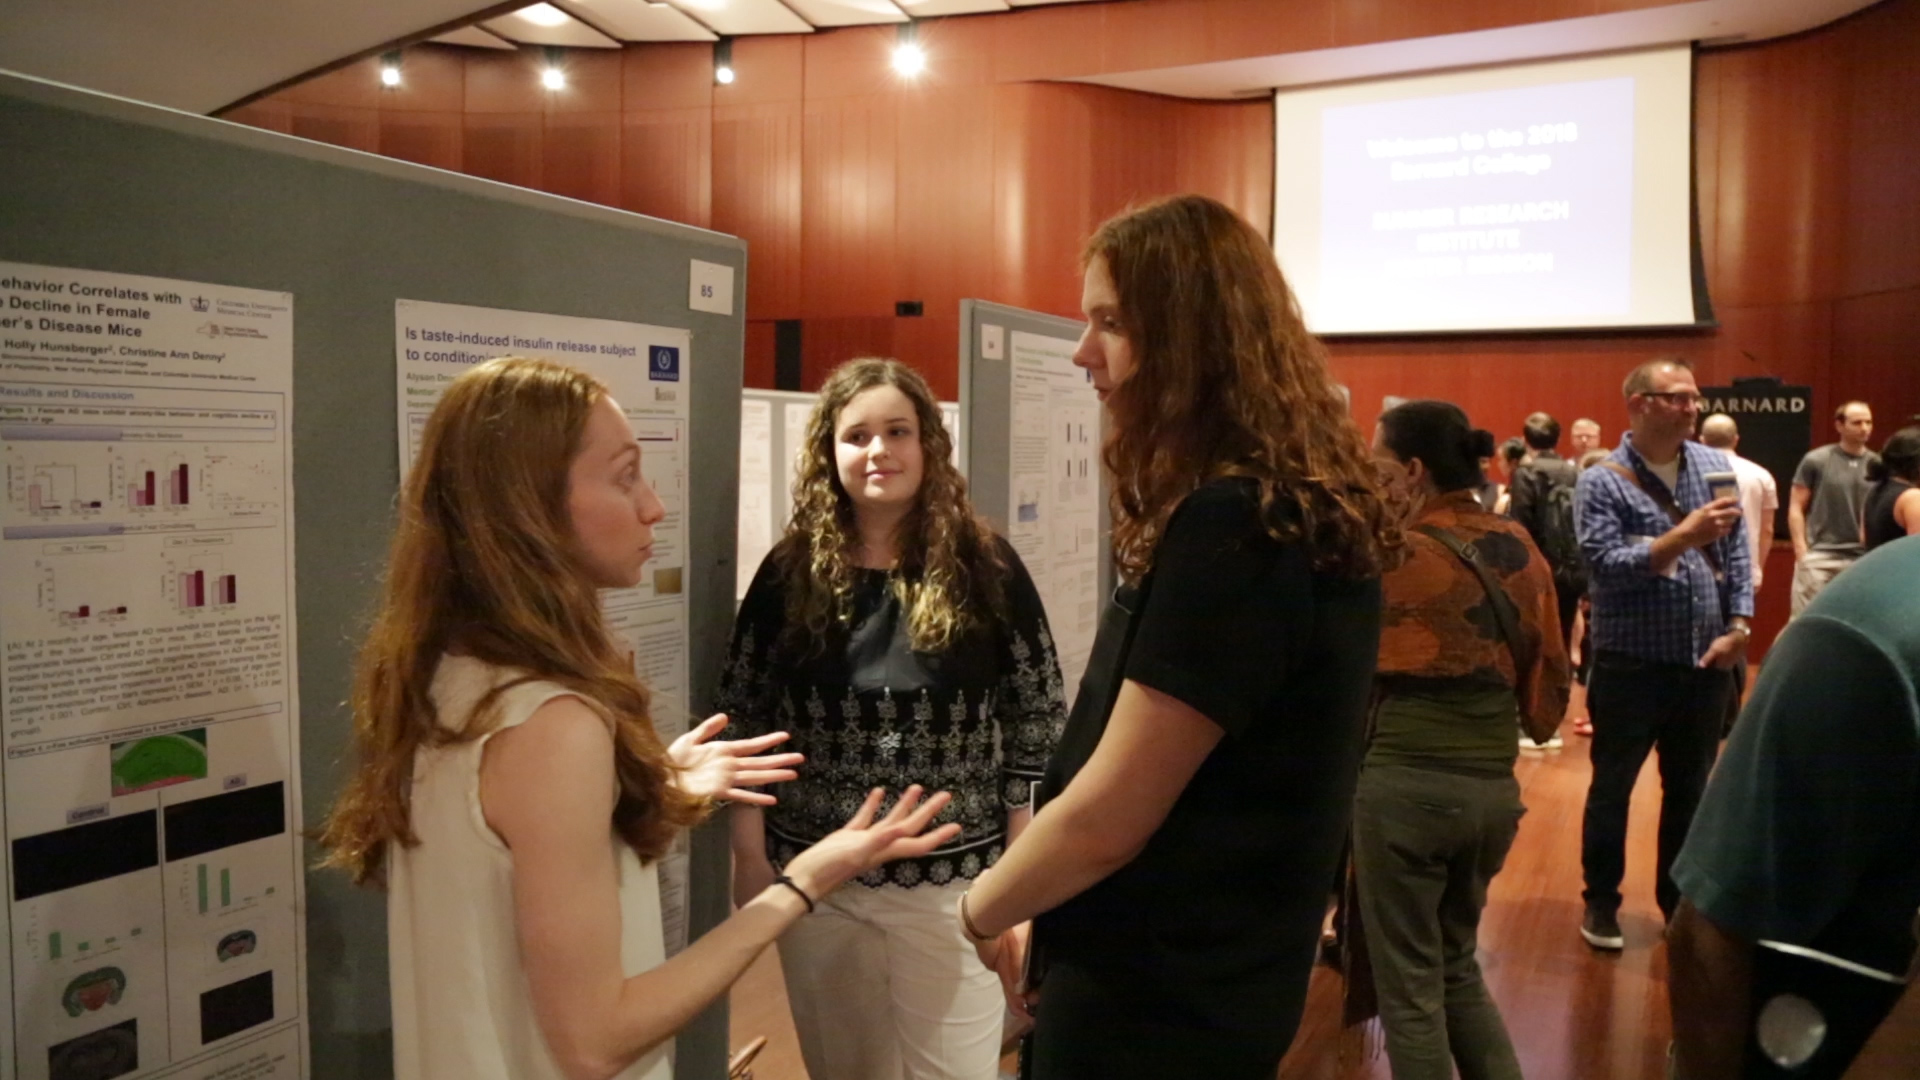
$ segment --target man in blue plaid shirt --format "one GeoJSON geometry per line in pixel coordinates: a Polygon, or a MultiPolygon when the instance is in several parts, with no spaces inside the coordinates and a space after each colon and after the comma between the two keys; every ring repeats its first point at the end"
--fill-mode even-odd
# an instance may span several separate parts
{"type": "Polygon", "coordinates": [[[1690,441],[1702,399],[1689,364],[1680,358],[1661,358],[1638,366],[1623,383],[1631,430],[1604,464],[1582,471],[1575,491],[1576,528],[1590,571],[1593,665],[1588,700],[1594,731],[1591,754],[1593,772],[1585,808],[1582,851],[1586,908],[1581,934],[1594,948],[1619,950],[1625,944],[1618,920],[1630,795],[1649,751],[1657,749],[1663,794],[1656,871],[1656,899],[1670,920],[1680,898],[1669,871],[1688,831],[1715,757],[1735,663],[1744,655],[1753,608],[1750,555],[1736,528],[1740,515],[1737,497],[1713,498],[1705,474],[1733,471],[1725,454],[1690,441]]]}

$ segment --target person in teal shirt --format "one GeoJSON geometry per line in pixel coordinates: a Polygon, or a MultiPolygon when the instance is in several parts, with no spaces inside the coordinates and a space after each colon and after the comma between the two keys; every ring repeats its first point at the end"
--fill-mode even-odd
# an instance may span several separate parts
{"type": "Polygon", "coordinates": [[[1873,552],[1821,593],[1770,649],[1750,702],[1712,778],[1672,873],[1684,898],[1669,934],[1677,1077],[1839,1076],[1897,996],[1915,957],[1914,922],[1920,899],[1920,547],[1919,537],[1898,540],[1873,552]],[[1768,1038],[1755,1038],[1756,1024],[1789,991],[1803,1002],[1780,1005],[1768,1038]],[[1803,1003],[1821,1011],[1824,1036],[1815,1036],[1803,1003]]]}

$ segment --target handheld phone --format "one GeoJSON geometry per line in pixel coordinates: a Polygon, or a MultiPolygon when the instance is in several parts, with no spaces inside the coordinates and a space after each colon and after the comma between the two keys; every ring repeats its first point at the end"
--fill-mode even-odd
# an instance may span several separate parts
{"type": "Polygon", "coordinates": [[[1704,477],[1713,499],[1732,498],[1737,499],[1739,495],[1736,474],[1730,471],[1707,472],[1704,477]]]}

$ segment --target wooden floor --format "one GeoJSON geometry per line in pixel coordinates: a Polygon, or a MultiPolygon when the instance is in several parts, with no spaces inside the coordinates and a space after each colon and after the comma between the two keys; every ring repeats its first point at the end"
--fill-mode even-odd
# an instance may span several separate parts
{"type": "MultiPolygon", "coordinates": [[[[1489,986],[1504,1015],[1526,1077],[1592,1080],[1658,1080],[1665,1075],[1665,1055],[1670,1033],[1662,920],[1651,893],[1660,782],[1651,757],[1634,794],[1621,922],[1628,945],[1622,954],[1595,953],[1577,934],[1581,915],[1580,822],[1589,776],[1588,739],[1572,735],[1569,724],[1564,750],[1523,753],[1517,771],[1528,811],[1503,872],[1493,881],[1481,931],[1481,960],[1489,986]]],[[[771,1042],[753,1069],[756,1080],[809,1080],[797,1049],[775,952],[770,949],[731,993],[734,1046],[765,1034],[771,1042]]],[[[1284,1080],[1388,1080],[1384,1055],[1341,1067],[1338,1034],[1340,979],[1325,968],[1316,968],[1312,977],[1306,1014],[1279,1075],[1284,1080]]]]}

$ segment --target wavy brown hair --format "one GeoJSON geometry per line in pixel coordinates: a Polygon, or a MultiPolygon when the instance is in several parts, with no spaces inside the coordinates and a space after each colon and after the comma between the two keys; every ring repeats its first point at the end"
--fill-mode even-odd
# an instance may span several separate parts
{"type": "Polygon", "coordinates": [[[426,425],[418,454],[404,486],[378,612],[358,656],[352,698],[356,767],[321,833],[327,864],[345,868],[357,883],[382,884],[390,844],[418,845],[409,817],[409,784],[417,751],[471,741],[496,728],[498,697],[510,687],[541,679],[566,687],[607,718],[614,735],[618,795],[611,826],[642,859],[664,855],[678,830],[698,821],[704,806],[672,785],[673,768],[651,721],[649,692],[604,626],[596,588],[582,566],[567,507],[569,469],[583,442],[588,416],[607,390],[583,372],[540,359],[500,358],[476,366],[449,385],[426,425]],[[515,671],[517,677],[489,691],[460,726],[444,725],[429,691],[438,665],[451,652],[515,671]]]}
{"type": "Polygon", "coordinates": [[[861,392],[885,385],[897,389],[913,404],[923,459],[923,475],[912,506],[899,525],[899,560],[891,582],[906,612],[911,648],[928,654],[942,651],[982,623],[982,612],[1004,616],[1006,568],[991,527],[971,510],[965,480],[951,461],[953,445],[931,388],[915,370],[894,359],[862,358],[844,363],[827,378],[807,425],[792,490],[793,512],[787,530],[772,554],[781,573],[786,599],[786,645],[806,653],[821,650],[831,629],[850,619],[859,545],[853,504],[839,478],[834,443],[839,413],[861,392]]]}
{"type": "Polygon", "coordinates": [[[1257,480],[1262,518],[1274,540],[1307,544],[1317,570],[1348,578],[1377,576],[1397,560],[1402,510],[1329,372],[1322,348],[1308,331],[1270,248],[1256,230],[1228,207],[1203,196],[1185,195],[1154,202],[1109,219],[1091,236],[1082,253],[1083,264],[1103,260],[1116,288],[1121,326],[1131,345],[1133,371],[1107,395],[1113,426],[1103,457],[1112,477],[1113,543],[1117,570],[1128,581],[1138,581],[1151,567],[1155,548],[1173,511],[1188,494],[1210,480],[1237,475],[1257,480]]]}

